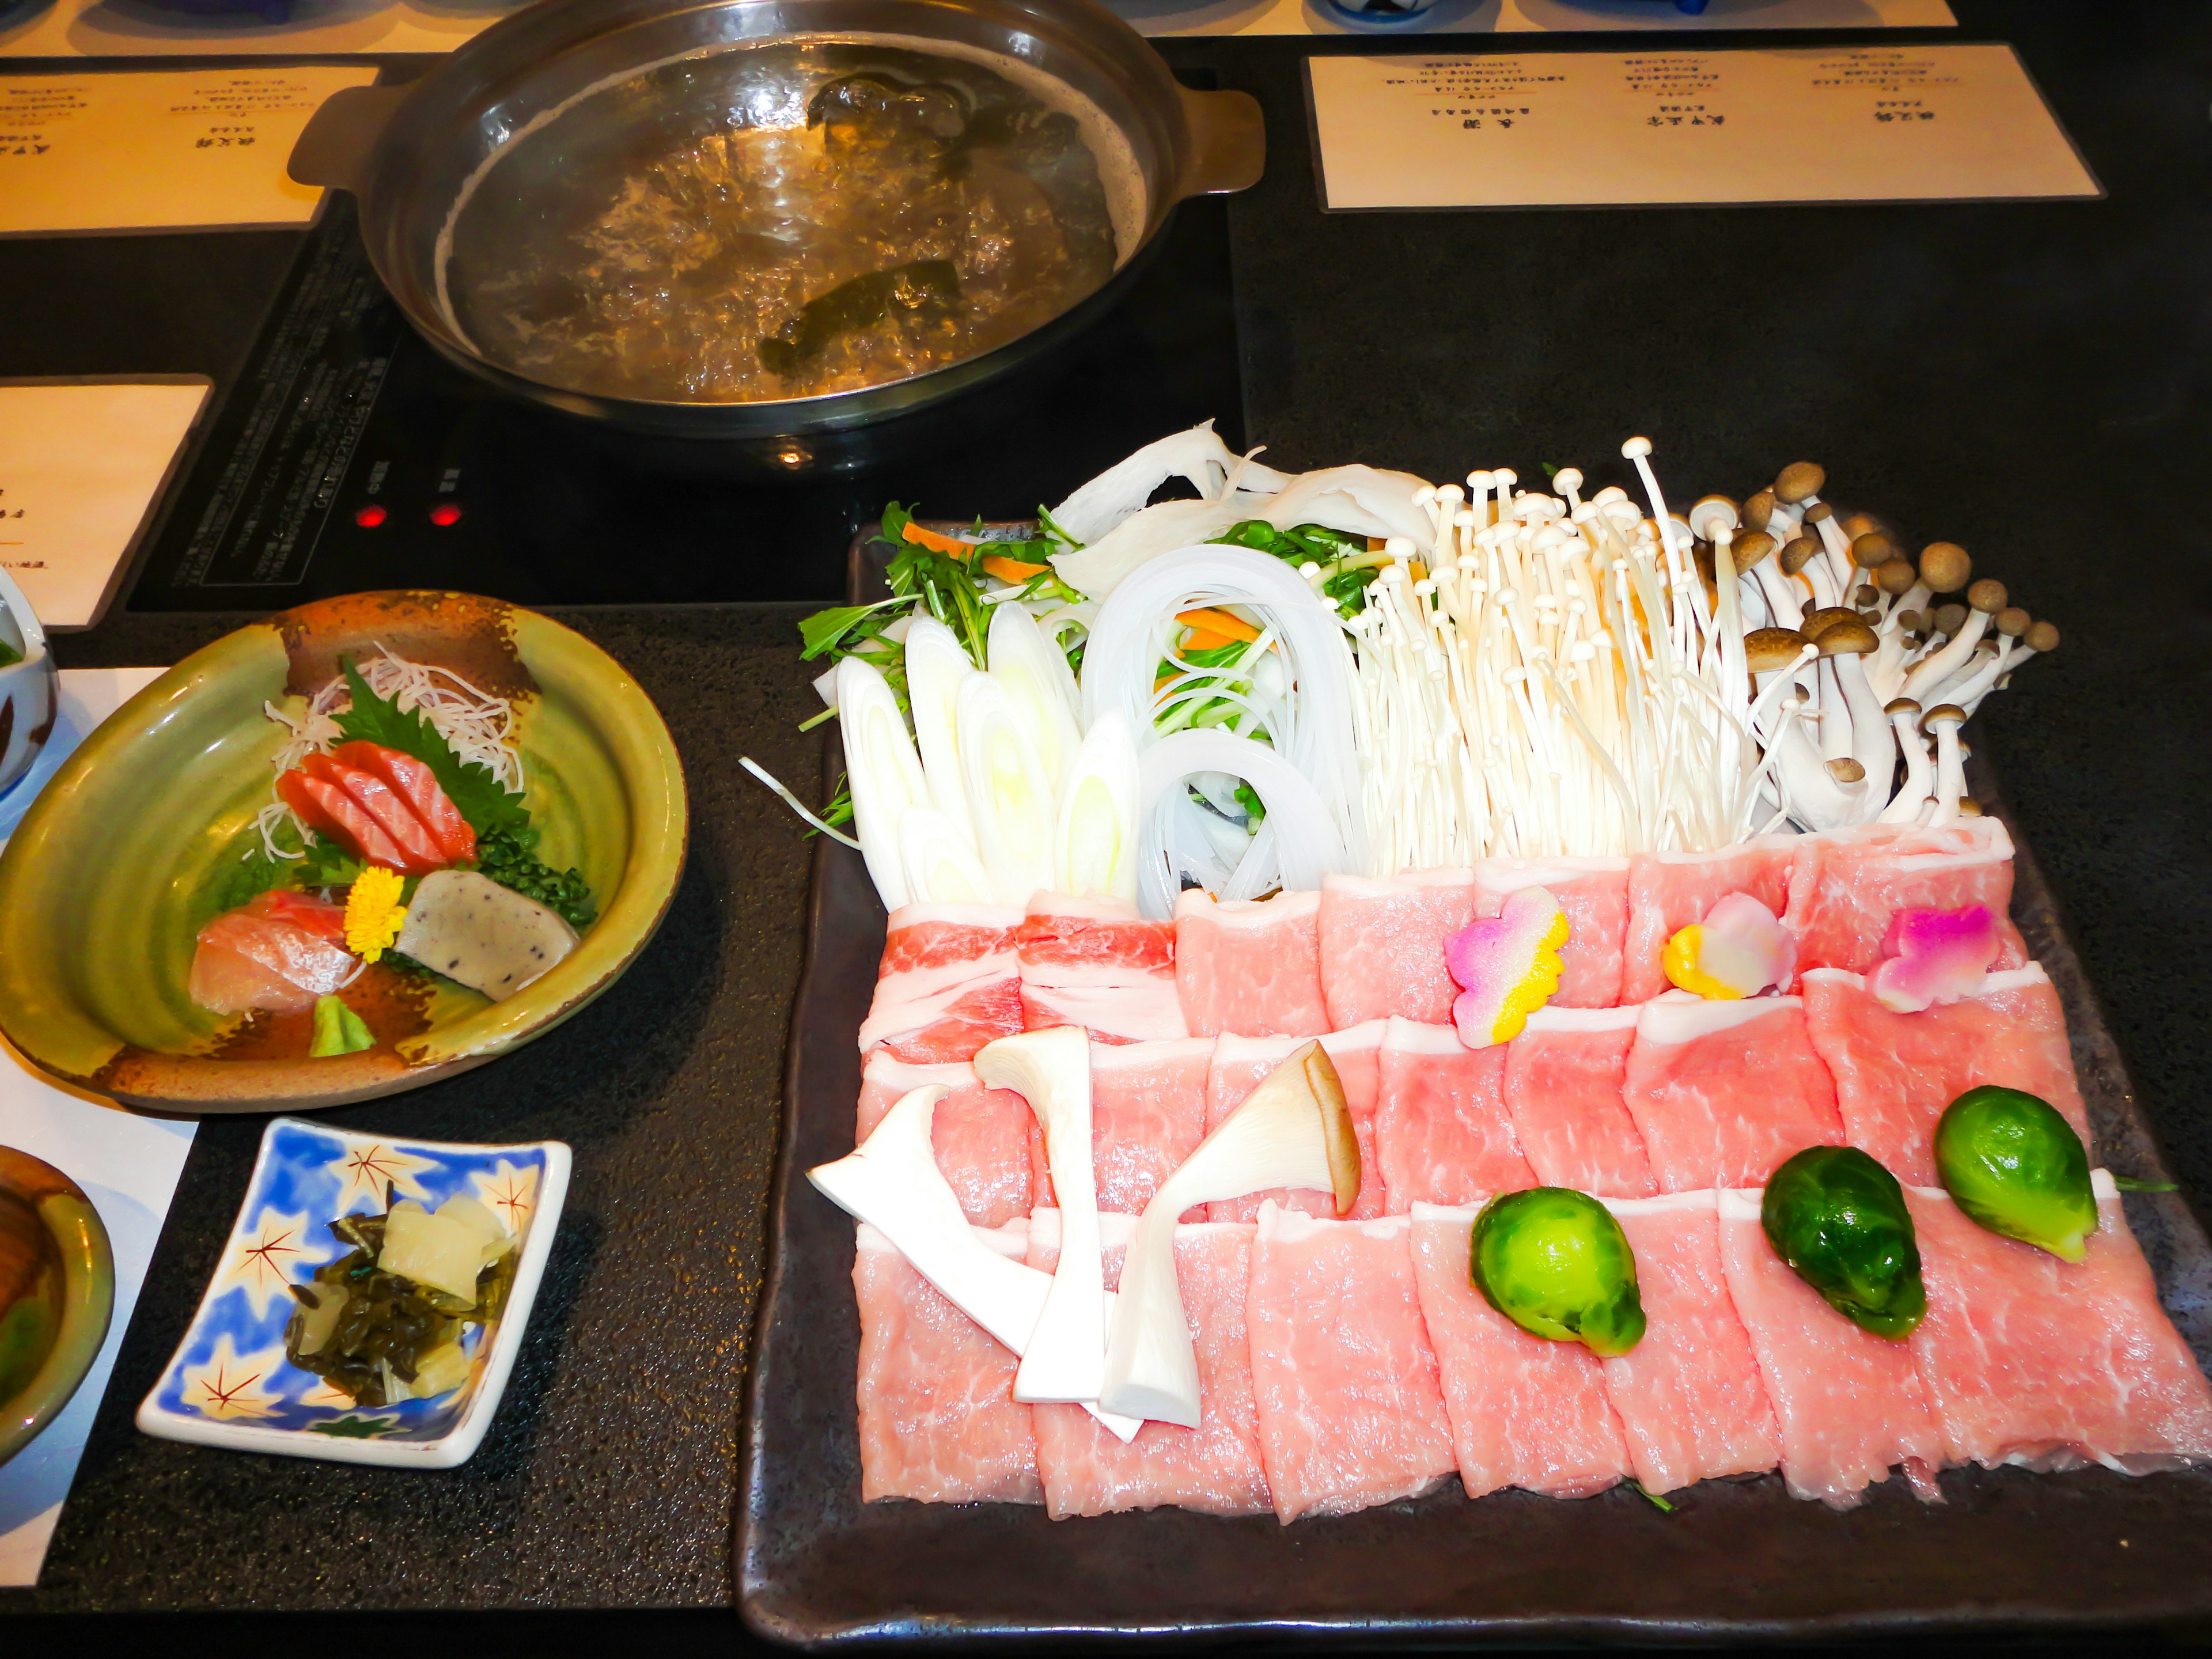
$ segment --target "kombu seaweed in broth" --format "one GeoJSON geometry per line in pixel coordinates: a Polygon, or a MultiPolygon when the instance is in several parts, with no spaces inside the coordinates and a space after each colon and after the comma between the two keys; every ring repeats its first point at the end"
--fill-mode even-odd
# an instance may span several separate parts
{"type": "Polygon", "coordinates": [[[802,40],[676,60],[588,95],[488,163],[452,225],[444,286],[453,321],[481,354],[532,379],[588,392],[648,400],[763,401],[886,384],[982,353],[1050,320],[1103,283],[1118,263],[1116,210],[1131,240],[1142,207],[1109,197],[1139,188],[1133,161],[1102,169],[1081,122],[981,63],[885,45],[802,40]]]}

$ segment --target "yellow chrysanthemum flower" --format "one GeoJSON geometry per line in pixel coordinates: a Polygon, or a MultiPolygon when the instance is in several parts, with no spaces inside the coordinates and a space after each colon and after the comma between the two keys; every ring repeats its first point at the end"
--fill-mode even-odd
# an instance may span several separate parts
{"type": "Polygon", "coordinates": [[[404,879],[398,872],[381,866],[369,866],[354,883],[348,896],[343,924],[346,946],[368,963],[374,963],[395,943],[404,926],[407,912],[399,902],[404,879]]]}

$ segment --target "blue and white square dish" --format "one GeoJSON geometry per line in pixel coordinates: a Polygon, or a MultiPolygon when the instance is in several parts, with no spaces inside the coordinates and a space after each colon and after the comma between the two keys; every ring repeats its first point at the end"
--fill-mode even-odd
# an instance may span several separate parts
{"type": "Polygon", "coordinates": [[[294,1118],[276,1118],[265,1130],[246,1197],[218,1268],[174,1357],[137,1413],[137,1426],[150,1436],[234,1449],[405,1468],[444,1468],[464,1463],[480,1444],[505,1388],[550,1249],[570,1176],[570,1148],[556,1141],[507,1146],[458,1145],[374,1136],[294,1118]],[[309,1281],[315,1268],[347,1253],[327,1227],[344,1214],[382,1214],[391,1194],[434,1208],[459,1194],[488,1206],[518,1238],[516,1273],[506,1310],[490,1328],[467,1327],[461,1343],[471,1361],[468,1382],[438,1397],[368,1409],[285,1358],[284,1329],[296,1304],[288,1286],[309,1281]]]}

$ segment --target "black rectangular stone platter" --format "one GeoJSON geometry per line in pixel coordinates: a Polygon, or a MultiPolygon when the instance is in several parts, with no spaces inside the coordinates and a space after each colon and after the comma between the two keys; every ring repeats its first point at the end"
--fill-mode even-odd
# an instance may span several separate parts
{"type": "MultiPolygon", "coordinates": [[[[737,1572],[744,1617],[761,1635],[799,1647],[1085,1637],[1182,1644],[1247,1638],[1311,1644],[1737,1640],[2203,1626],[2212,1613],[2212,1469],[2130,1479],[2098,1468],[2057,1474],[1958,1468],[1941,1476],[1946,1503],[1923,1506],[1893,1477],[1849,1514],[1789,1498],[1778,1475],[1697,1484],[1663,1513],[1626,1486],[1579,1502],[1506,1492],[1468,1502],[1455,1480],[1428,1498],[1283,1527],[1271,1517],[1223,1519],[1170,1509],[1053,1522],[1037,1506],[860,1502],[852,1221],[807,1184],[805,1170],[850,1152],[860,1067],[854,1036],[872,994],[886,918],[859,854],[823,839],[813,864],[808,957],[791,1028],[780,1167],[772,1188],[769,1267],[745,1407],[737,1572]]],[[[2153,1182],[2169,1178],[2041,872],[2011,823],[2017,848],[2014,917],[2060,993],[2094,1133],[2093,1162],[2153,1182]]],[[[2179,1194],[2128,1195],[2126,1211],[2171,1314],[2203,1365],[2212,1363],[2212,1245],[2179,1194]]],[[[1978,754],[1969,766],[1976,798],[2003,812],[1992,772],[1978,754]]],[[[860,592],[866,554],[856,544],[854,592],[860,592]]]]}

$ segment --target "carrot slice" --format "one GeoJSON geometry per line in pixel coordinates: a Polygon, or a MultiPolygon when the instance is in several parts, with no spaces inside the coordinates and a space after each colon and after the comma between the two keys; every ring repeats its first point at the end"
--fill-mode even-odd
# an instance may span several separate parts
{"type": "Polygon", "coordinates": [[[1212,649],[1236,642],[1227,636],[1218,635],[1199,628],[1193,628],[1187,632],[1180,647],[1183,652],[1212,649]]]}
{"type": "Polygon", "coordinates": [[[1026,562],[996,555],[990,555],[981,559],[981,567],[986,574],[1009,583],[1020,584],[1048,571],[1048,565],[1026,562]]]}
{"type": "Polygon", "coordinates": [[[1260,630],[1228,611],[1211,607],[1197,609],[1177,614],[1176,620],[1188,628],[1218,636],[1222,642],[1235,640],[1250,641],[1258,640],[1260,630]]]}
{"type": "Polygon", "coordinates": [[[911,520],[902,528],[902,537],[906,541],[965,561],[974,551],[977,544],[951,538],[927,529],[911,520]]]}

